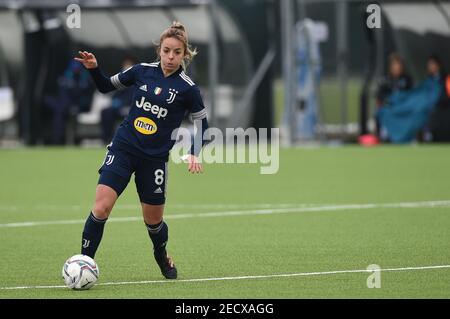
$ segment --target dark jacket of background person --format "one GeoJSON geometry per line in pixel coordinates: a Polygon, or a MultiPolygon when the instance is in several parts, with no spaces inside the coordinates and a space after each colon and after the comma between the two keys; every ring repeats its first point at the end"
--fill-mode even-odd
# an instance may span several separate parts
{"type": "Polygon", "coordinates": [[[413,80],[411,76],[407,74],[403,74],[396,78],[389,75],[385,77],[381,80],[376,94],[377,104],[378,106],[382,106],[386,100],[393,92],[410,90],[413,86],[413,80]]]}
{"type": "Polygon", "coordinates": [[[78,112],[86,112],[90,110],[93,94],[95,88],[91,80],[89,72],[76,61],[70,61],[69,65],[62,76],[58,80],[58,90],[61,106],[67,107],[71,106],[78,112]]]}
{"type": "Polygon", "coordinates": [[[75,114],[89,111],[91,104],[93,95],[95,88],[90,78],[89,72],[82,67],[77,61],[71,61],[64,72],[58,79],[56,95],[46,95],[44,98],[44,102],[51,115],[52,131],[52,142],[55,144],[63,144],[65,141],[65,134],[67,121],[67,117],[70,113],[75,114]]]}

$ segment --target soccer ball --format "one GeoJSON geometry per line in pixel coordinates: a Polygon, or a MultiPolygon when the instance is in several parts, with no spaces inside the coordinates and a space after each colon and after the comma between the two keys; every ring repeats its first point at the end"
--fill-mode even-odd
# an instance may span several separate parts
{"type": "Polygon", "coordinates": [[[62,271],[62,276],[67,287],[77,290],[86,290],[90,288],[94,285],[97,280],[99,276],[99,270],[98,266],[94,260],[90,256],[78,254],[71,257],[65,262],[62,271]]]}

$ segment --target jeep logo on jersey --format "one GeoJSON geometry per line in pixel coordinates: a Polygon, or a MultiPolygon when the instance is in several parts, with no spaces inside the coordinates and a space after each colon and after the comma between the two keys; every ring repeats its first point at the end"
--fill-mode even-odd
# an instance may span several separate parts
{"type": "Polygon", "coordinates": [[[145,111],[147,111],[157,115],[157,118],[163,118],[167,116],[168,110],[165,108],[161,107],[157,105],[153,105],[149,102],[145,101],[145,99],[143,96],[140,101],[136,101],[136,105],[138,108],[142,108],[145,111]]]}
{"type": "Polygon", "coordinates": [[[139,132],[145,135],[151,135],[157,132],[157,127],[155,122],[148,118],[143,117],[139,117],[135,119],[134,124],[135,129],[139,132]]]}

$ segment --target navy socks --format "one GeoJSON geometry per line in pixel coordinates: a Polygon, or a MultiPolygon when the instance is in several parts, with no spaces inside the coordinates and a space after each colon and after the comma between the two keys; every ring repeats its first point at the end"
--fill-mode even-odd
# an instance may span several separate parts
{"type": "MultiPolygon", "coordinates": [[[[94,258],[96,252],[100,244],[103,234],[105,224],[107,219],[102,220],[95,217],[92,212],[91,212],[86,221],[84,228],[82,237],[82,241],[81,254],[87,255],[94,258]]],[[[155,252],[164,251],[168,240],[168,228],[167,224],[163,220],[161,222],[155,225],[150,225],[146,224],[147,229],[154,248],[155,252]]]]}
{"type": "Polygon", "coordinates": [[[153,244],[155,252],[161,249],[164,249],[167,243],[168,239],[168,228],[167,224],[163,221],[161,221],[161,222],[155,225],[150,225],[146,224],[148,232],[153,244]]]}
{"type": "Polygon", "coordinates": [[[93,259],[98,248],[101,241],[104,229],[105,224],[107,219],[102,220],[95,217],[92,212],[91,212],[86,221],[83,232],[82,237],[82,243],[81,254],[87,255],[93,259]]]}

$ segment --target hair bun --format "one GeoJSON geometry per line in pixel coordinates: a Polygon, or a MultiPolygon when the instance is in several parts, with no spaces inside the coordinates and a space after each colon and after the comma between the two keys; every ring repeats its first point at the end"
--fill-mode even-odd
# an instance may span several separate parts
{"type": "Polygon", "coordinates": [[[170,28],[176,29],[181,31],[186,32],[185,29],[184,25],[177,21],[174,21],[171,26],[170,28]]]}

